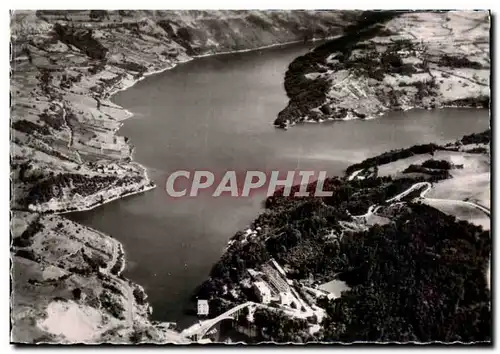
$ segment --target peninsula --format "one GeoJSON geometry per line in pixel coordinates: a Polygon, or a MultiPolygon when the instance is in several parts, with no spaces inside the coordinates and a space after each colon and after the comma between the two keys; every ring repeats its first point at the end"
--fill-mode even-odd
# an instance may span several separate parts
{"type": "MultiPolygon", "coordinates": [[[[284,196],[279,192],[267,199],[265,211],[243,232],[237,233],[229,242],[225,252],[211,270],[209,279],[202,284],[196,294],[197,298],[208,299],[213,319],[196,324],[181,333],[194,339],[202,339],[227,318],[232,318],[232,328],[246,335],[248,342],[272,341],[281,343],[328,342],[462,342],[467,343],[492,342],[492,328],[490,277],[491,237],[490,230],[490,130],[479,134],[472,134],[445,145],[425,144],[388,152],[368,159],[349,168],[345,176],[328,179],[324,186],[333,194],[325,198],[284,196]]],[[[308,190],[314,190],[316,183],[311,183],[308,190]]]]}

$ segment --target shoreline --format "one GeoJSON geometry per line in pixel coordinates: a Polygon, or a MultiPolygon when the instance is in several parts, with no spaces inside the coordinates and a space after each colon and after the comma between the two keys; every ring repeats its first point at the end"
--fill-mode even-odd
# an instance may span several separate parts
{"type": "MultiPolygon", "coordinates": [[[[125,120],[132,118],[135,115],[127,109],[113,102],[112,97],[122,91],[124,91],[132,87],[141,81],[145,80],[148,77],[162,73],[173,69],[179,65],[188,63],[198,58],[211,57],[221,55],[225,55],[250,52],[277,47],[285,46],[293,44],[297,44],[304,41],[298,40],[296,41],[291,41],[283,43],[278,43],[254,48],[216,53],[211,53],[193,56],[186,60],[179,61],[170,66],[147,72],[144,73],[141,77],[122,87],[114,89],[112,89],[104,94],[104,98],[114,103],[116,107],[123,110],[126,114],[126,118],[122,119],[119,128],[113,133],[117,136],[120,136],[118,132],[123,125],[125,120]]],[[[81,208],[74,210],[60,213],[60,214],[72,212],[88,211],[107,203],[136,194],[156,188],[156,184],[154,187],[144,189],[106,200],[99,205],[81,208]]],[[[323,38],[314,38],[311,40],[303,43],[312,43],[325,40],[330,40],[343,36],[341,35],[336,35],[323,38]]],[[[144,169],[144,172],[148,182],[151,182],[147,172],[147,168],[134,160],[132,155],[132,161],[144,169]]],[[[126,80],[122,80],[122,81],[113,86],[118,86],[126,80]]]]}

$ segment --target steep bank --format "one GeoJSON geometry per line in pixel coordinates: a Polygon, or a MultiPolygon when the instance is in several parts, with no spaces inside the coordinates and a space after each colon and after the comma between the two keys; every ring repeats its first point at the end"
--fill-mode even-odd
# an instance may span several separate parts
{"type": "Polygon", "coordinates": [[[205,11],[149,12],[41,11],[15,13],[12,23],[11,121],[12,125],[12,158],[11,162],[13,185],[12,208],[20,209],[13,214],[13,247],[12,340],[18,342],[135,342],[143,340],[161,342],[185,340],[164,325],[153,325],[148,318],[148,306],[137,286],[118,277],[126,262],[120,244],[107,236],[70,222],[58,216],[43,216],[37,212],[63,212],[92,208],[108,201],[153,187],[142,167],[132,162],[132,148],[127,138],[114,135],[130,113],[108,100],[114,92],[128,87],[148,74],[170,68],[176,64],[200,55],[259,47],[285,42],[335,35],[357,13],[253,11],[249,12],[205,11]],[[82,333],[72,332],[67,324],[71,321],[81,324],[82,333]],[[118,264],[112,273],[102,269],[104,264],[118,264]],[[15,229],[16,223],[25,223],[20,229],[15,229]]]}
{"type": "Polygon", "coordinates": [[[290,100],[288,106],[279,113],[274,125],[281,127],[303,121],[318,121],[335,119],[372,118],[389,110],[417,108],[464,107],[489,107],[489,81],[490,71],[489,42],[490,18],[488,11],[457,11],[449,12],[372,13],[364,18],[362,27],[352,26],[347,29],[346,36],[330,41],[291,63],[285,77],[285,89],[290,100]]]}

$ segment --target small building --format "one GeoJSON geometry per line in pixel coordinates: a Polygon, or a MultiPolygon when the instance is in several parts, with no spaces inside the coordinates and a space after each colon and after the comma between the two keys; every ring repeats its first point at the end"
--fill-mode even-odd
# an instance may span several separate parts
{"type": "Polygon", "coordinates": [[[284,306],[288,306],[291,304],[292,300],[292,296],[290,293],[286,292],[280,292],[279,294],[280,300],[280,304],[284,306]]]}
{"type": "Polygon", "coordinates": [[[256,293],[257,297],[258,297],[260,302],[266,304],[270,303],[271,301],[271,291],[267,284],[262,281],[258,281],[253,283],[256,293]]]}
{"type": "Polygon", "coordinates": [[[199,316],[207,316],[209,312],[209,307],[208,300],[198,300],[197,307],[197,312],[199,316]]]}

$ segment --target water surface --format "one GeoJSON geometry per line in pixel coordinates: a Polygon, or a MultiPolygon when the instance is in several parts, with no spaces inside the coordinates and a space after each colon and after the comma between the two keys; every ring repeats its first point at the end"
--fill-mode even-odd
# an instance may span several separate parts
{"type": "Polygon", "coordinates": [[[361,120],[299,125],[286,131],[273,128],[272,124],[277,114],[288,103],[283,88],[283,79],[287,66],[294,58],[310,49],[311,45],[300,44],[251,52],[201,58],[148,78],[114,97],[114,101],[134,113],[118,134],[128,136],[136,147],[135,160],[148,167],[150,177],[159,185],[155,190],[116,201],[87,212],[72,214],[72,218],[113,236],[124,244],[127,261],[125,276],[144,286],[154,309],[153,320],[178,321],[180,326],[187,325],[191,318],[185,315],[185,308],[195,287],[205,280],[213,264],[219,259],[228,240],[238,230],[249,224],[261,210],[262,195],[249,198],[222,197],[215,199],[205,195],[197,198],[169,198],[164,187],[167,176],[175,170],[209,170],[220,176],[225,171],[309,169],[327,171],[331,175],[341,174],[348,165],[385,151],[420,143],[449,141],[468,133],[483,131],[489,127],[488,111],[462,109],[396,112],[374,120],[361,120]]]}

